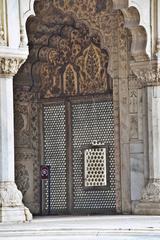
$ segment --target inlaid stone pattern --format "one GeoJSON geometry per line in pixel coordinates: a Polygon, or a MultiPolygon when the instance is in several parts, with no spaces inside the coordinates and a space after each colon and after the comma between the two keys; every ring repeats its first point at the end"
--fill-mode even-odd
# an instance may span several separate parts
{"type": "MultiPolygon", "coordinates": [[[[55,210],[64,211],[67,207],[67,182],[66,163],[67,165],[66,156],[66,145],[65,141],[66,141],[65,118],[65,110],[64,105],[45,105],[44,108],[44,164],[51,166],[50,175],[51,176],[50,181],[50,210],[53,214],[55,210]]],[[[43,195],[44,201],[44,210],[45,214],[48,210],[49,198],[48,186],[48,182],[45,180],[45,187],[43,192],[44,196],[43,195]]]]}

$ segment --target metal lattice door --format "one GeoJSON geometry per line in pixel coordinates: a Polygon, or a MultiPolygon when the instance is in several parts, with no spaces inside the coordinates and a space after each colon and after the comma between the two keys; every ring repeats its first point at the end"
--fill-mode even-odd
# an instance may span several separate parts
{"type": "Polygon", "coordinates": [[[44,164],[49,165],[51,169],[50,188],[48,191],[48,181],[44,181],[42,197],[42,201],[43,213],[48,214],[48,209],[50,214],[103,214],[114,213],[116,210],[115,177],[114,146],[113,102],[112,104],[112,99],[96,99],[92,97],[81,100],[71,99],[71,98],[64,102],[59,103],[45,104],[43,107],[43,138],[44,148],[43,152],[44,160],[44,164]],[[50,196],[50,204],[48,198],[50,196]]]}

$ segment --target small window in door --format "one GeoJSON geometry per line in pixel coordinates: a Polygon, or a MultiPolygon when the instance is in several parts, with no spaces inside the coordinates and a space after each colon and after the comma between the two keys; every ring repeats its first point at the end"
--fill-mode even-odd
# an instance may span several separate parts
{"type": "Polygon", "coordinates": [[[107,175],[108,170],[107,167],[107,147],[106,147],[100,143],[98,144],[95,140],[93,144],[91,147],[90,147],[84,150],[84,184],[85,188],[94,188],[98,189],[97,188],[107,187],[108,183],[107,178],[108,180],[107,175]]]}

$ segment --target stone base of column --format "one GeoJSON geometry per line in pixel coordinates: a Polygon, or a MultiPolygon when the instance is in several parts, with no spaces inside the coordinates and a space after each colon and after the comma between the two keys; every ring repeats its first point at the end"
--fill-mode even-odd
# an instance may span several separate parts
{"type": "Polygon", "coordinates": [[[156,203],[148,202],[149,203],[143,202],[139,202],[136,206],[134,210],[134,214],[139,215],[160,215],[160,203],[156,203]]]}
{"type": "Polygon", "coordinates": [[[0,182],[0,222],[20,222],[31,221],[32,219],[32,215],[29,210],[29,209],[24,206],[22,202],[22,195],[20,191],[17,188],[16,184],[13,182],[0,182]]]}
{"type": "Polygon", "coordinates": [[[153,179],[155,180],[150,180],[148,184],[144,190],[142,194],[142,198],[139,203],[135,206],[134,213],[134,214],[147,215],[160,215],[160,180],[158,179],[159,180],[153,179]]]}

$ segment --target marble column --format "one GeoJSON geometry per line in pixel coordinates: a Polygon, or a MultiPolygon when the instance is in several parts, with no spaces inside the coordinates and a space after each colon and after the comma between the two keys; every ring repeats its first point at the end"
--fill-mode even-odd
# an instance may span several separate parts
{"type": "Polygon", "coordinates": [[[25,26],[23,14],[23,4],[24,0],[19,0],[19,13],[20,27],[20,46],[18,47],[22,48],[26,48],[27,46],[26,38],[25,33],[25,26]]]}
{"type": "Polygon", "coordinates": [[[160,63],[160,1],[158,0],[151,0],[151,18],[152,34],[152,40],[151,38],[152,44],[152,58],[154,59],[156,58],[160,63]]]}
{"type": "Polygon", "coordinates": [[[5,11],[5,4],[4,0],[0,0],[0,46],[5,46],[6,44],[6,38],[4,29],[5,27],[5,19],[6,21],[5,17],[5,13],[4,15],[5,11]]]}
{"type": "Polygon", "coordinates": [[[15,57],[0,57],[0,222],[22,222],[31,220],[32,216],[27,208],[23,205],[22,200],[22,194],[17,188],[15,181],[14,170],[15,172],[14,159],[14,139],[13,106],[13,76],[17,71],[22,61],[22,59],[15,57]]]}
{"type": "Polygon", "coordinates": [[[149,176],[148,183],[142,194],[142,197],[135,209],[135,213],[138,214],[148,214],[159,215],[160,213],[160,86],[151,86],[146,88],[147,94],[147,101],[148,123],[148,145],[149,167],[149,176]]]}
{"type": "Polygon", "coordinates": [[[158,61],[159,64],[160,62],[160,1],[158,0],[157,5],[157,49],[156,53],[158,61]]]}

